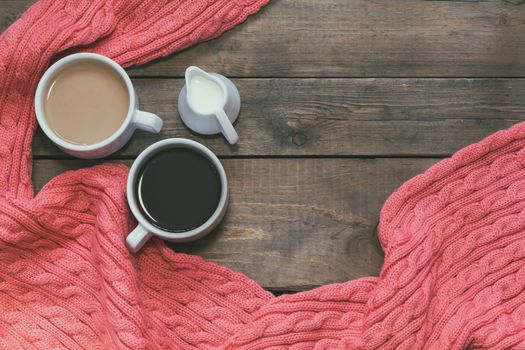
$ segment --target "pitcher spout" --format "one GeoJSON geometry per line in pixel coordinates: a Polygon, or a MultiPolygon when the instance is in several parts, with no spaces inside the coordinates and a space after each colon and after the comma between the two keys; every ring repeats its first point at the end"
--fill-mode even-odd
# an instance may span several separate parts
{"type": "Polygon", "coordinates": [[[191,101],[192,96],[191,81],[196,78],[208,79],[213,80],[213,78],[210,74],[198,67],[194,66],[191,66],[186,69],[185,74],[185,82],[187,89],[187,95],[188,101],[191,101]]]}
{"type": "Polygon", "coordinates": [[[198,67],[194,66],[191,66],[186,69],[185,74],[185,83],[188,84],[190,83],[192,78],[195,77],[201,77],[209,79],[211,78],[211,75],[205,71],[198,67]]]}
{"type": "Polygon", "coordinates": [[[196,113],[203,115],[209,115],[214,114],[223,108],[226,102],[227,92],[223,82],[213,74],[208,73],[198,67],[192,66],[187,69],[185,74],[187,95],[187,100],[190,107],[196,113]]]}

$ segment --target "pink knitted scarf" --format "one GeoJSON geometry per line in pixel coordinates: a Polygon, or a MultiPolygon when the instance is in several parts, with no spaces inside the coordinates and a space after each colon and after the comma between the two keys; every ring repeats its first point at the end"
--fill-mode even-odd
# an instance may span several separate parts
{"type": "Polygon", "coordinates": [[[402,349],[525,348],[525,124],[519,124],[467,148],[406,183],[390,197],[382,211],[379,234],[386,256],[380,276],[327,286],[294,295],[275,297],[246,277],[197,257],[174,253],[158,240],[151,240],[139,254],[131,255],[123,244],[131,225],[124,194],[127,168],[111,164],[62,174],[48,183],[34,199],[31,181],[31,142],[35,126],[32,101],[38,79],[53,58],[70,49],[100,52],[127,66],[139,64],[221,34],[263,6],[267,0],[125,0],[42,0],[31,8],[0,37],[0,349],[375,349],[402,349]]]}

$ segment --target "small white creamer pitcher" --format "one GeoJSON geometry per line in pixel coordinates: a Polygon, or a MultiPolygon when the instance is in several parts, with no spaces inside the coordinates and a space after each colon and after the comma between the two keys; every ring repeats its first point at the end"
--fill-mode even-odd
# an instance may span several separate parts
{"type": "Polygon", "coordinates": [[[210,135],[222,133],[230,144],[234,144],[238,142],[239,137],[233,125],[238,117],[240,109],[240,96],[238,91],[234,84],[227,78],[217,73],[208,73],[198,67],[192,66],[185,71],[185,84],[179,95],[178,104],[179,113],[185,125],[192,130],[200,134],[210,135]]]}

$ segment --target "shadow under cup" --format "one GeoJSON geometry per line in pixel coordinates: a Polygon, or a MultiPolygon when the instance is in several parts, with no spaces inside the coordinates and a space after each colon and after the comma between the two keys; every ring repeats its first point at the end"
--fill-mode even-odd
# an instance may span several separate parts
{"type": "Polygon", "coordinates": [[[228,200],[228,186],[225,172],[218,158],[206,147],[194,141],[183,139],[168,139],[154,144],[141,153],[133,165],[128,180],[127,194],[129,203],[133,213],[139,222],[139,226],[128,236],[127,243],[129,249],[134,252],[138,250],[152,234],[168,240],[179,242],[192,241],[205,235],[216,227],[225,214],[228,200]]]}

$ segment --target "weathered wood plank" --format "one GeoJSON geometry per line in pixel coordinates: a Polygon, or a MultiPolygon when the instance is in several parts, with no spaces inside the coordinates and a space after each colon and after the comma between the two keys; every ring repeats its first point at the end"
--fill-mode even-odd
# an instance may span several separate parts
{"type": "MultiPolygon", "coordinates": [[[[242,25],[233,29],[220,38],[131,71],[135,75],[162,76],[181,76],[188,65],[197,65],[207,69],[219,70],[230,76],[245,77],[418,77],[457,77],[462,76],[495,77],[525,76],[525,38],[524,32],[525,1],[461,1],[381,0],[377,1],[357,0],[271,0],[269,5],[242,25]]],[[[6,27],[32,1],[24,0],[2,0],[0,4],[0,30],[6,27]]]]}
{"type": "Polygon", "coordinates": [[[0,33],[5,29],[17,19],[34,1],[26,0],[0,0],[0,33]]]}
{"type": "Polygon", "coordinates": [[[438,76],[442,77],[475,76],[525,76],[525,38],[524,32],[525,5],[524,1],[432,1],[410,0],[397,1],[385,0],[376,1],[358,0],[273,0],[263,11],[221,38],[133,71],[137,75],[163,75],[180,76],[187,65],[197,65],[209,69],[218,69],[231,76],[288,77],[421,77],[438,76]]]}
{"type": "MultiPolygon", "coordinates": [[[[138,93],[143,109],[157,113],[165,120],[165,129],[159,136],[137,131],[132,141],[116,157],[132,157],[157,140],[169,137],[190,137],[204,143],[220,155],[237,156],[257,155],[286,156],[360,156],[364,155],[385,156],[418,156],[422,155],[439,156],[447,155],[500,129],[505,128],[525,118],[525,79],[315,79],[245,79],[235,80],[241,93],[243,104],[237,127],[240,137],[239,145],[231,148],[222,136],[202,137],[191,133],[183,125],[177,113],[177,95],[183,83],[181,79],[135,79],[138,93]]],[[[34,141],[34,154],[40,157],[63,156],[40,132],[34,141]]]]}
{"type": "MultiPolygon", "coordinates": [[[[173,245],[174,250],[199,255],[245,273],[270,290],[301,290],[328,283],[345,281],[363,276],[376,275],[381,267],[383,258],[374,232],[378,219],[379,210],[386,197],[401,183],[420,172],[436,161],[429,159],[231,159],[223,161],[230,182],[231,200],[228,214],[223,224],[211,236],[194,243],[173,245]]],[[[37,190],[52,177],[65,170],[98,163],[75,160],[36,160],[34,166],[34,181],[37,190]]]]}

